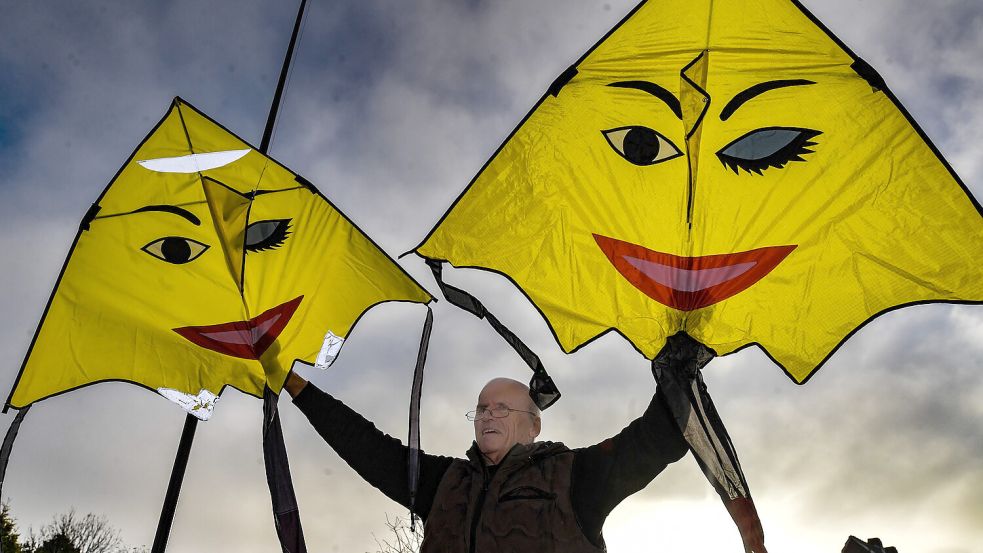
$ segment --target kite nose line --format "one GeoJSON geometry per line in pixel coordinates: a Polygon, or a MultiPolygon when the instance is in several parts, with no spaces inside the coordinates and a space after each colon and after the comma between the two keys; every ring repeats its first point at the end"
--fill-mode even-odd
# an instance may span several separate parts
{"type": "Polygon", "coordinates": [[[702,133],[702,121],[709,108],[711,98],[706,88],[709,65],[709,52],[705,50],[688,64],[680,72],[680,103],[684,128],[686,132],[686,147],[689,166],[686,219],[688,229],[692,230],[692,218],[695,193],[695,187],[698,177],[700,144],[702,133]]]}

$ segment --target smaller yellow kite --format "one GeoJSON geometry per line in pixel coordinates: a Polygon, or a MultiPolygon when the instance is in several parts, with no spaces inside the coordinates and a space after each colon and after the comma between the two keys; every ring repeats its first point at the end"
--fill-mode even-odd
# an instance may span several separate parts
{"type": "Polygon", "coordinates": [[[205,421],[225,386],[262,398],[265,386],[278,394],[294,360],[326,367],[334,358],[362,312],[384,301],[430,302],[432,297],[308,182],[237,137],[179,98],[130,158],[90,210],[81,227],[6,406],[21,409],[43,399],[101,381],[128,381],[156,391],[205,421]]]}

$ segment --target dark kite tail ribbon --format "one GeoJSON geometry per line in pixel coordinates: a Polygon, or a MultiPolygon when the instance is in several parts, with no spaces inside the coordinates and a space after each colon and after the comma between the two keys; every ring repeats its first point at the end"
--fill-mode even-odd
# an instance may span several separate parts
{"type": "Polygon", "coordinates": [[[427,314],[423,329],[412,383],[409,413],[408,458],[409,505],[410,509],[410,531],[415,533],[416,511],[416,498],[418,490],[420,475],[420,405],[424,372],[433,320],[433,313],[431,308],[427,305],[427,314]]]}
{"type": "Polygon", "coordinates": [[[307,551],[300,520],[299,509],[292,482],[277,406],[278,396],[267,387],[264,392],[263,449],[266,473],[271,497],[276,530],[283,553],[306,553],[307,551]]]}
{"type": "Polygon", "coordinates": [[[530,391],[530,396],[538,407],[543,410],[549,407],[559,399],[561,395],[539,357],[516,335],[490,312],[485,307],[477,298],[465,291],[444,282],[442,278],[442,262],[434,259],[424,258],[432,273],[443,295],[448,302],[471,313],[477,317],[485,319],[494,330],[511,346],[533,372],[529,385],[530,391]]]}
{"type": "MultiPolygon", "coordinates": [[[[5,474],[14,442],[19,431],[20,426],[31,406],[30,404],[20,409],[9,427],[7,432],[0,447],[0,497],[2,497],[2,488],[5,478],[5,474]]],[[[2,545],[0,545],[0,553],[2,553],[2,545]]]]}
{"type": "Polygon", "coordinates": [[[682,332],[668,338],[667,343],[652,362],[653,373],[664,394],[671,412],[698,464],[720,497],[739,530],[747,552],[764,553],[762,526],[752,499],[733,444],[719,416],[703,380],[701,369],[715,357],[715,352],[682,332]]]}

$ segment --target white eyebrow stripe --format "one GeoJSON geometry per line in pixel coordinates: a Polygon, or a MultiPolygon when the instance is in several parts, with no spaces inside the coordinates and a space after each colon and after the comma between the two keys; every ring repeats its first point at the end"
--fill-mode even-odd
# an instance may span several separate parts
{"type": "Polygon", "coordinates": [[[244,149],[191,154],[182,156],[144,160],[136,162],[141,166],[152,171],[164,173],[195,173],[224,166],[234,162],[248,154],[252,149],[244,149]]]}

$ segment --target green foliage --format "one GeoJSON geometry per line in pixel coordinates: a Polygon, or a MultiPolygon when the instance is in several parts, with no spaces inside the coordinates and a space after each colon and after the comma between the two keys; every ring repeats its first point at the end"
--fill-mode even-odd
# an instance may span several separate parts
{"type": "Polygon", "coordinates": [[[5,553],[27,553],[22,547],[19,541],[20,537],[16,529],[16,525],[14,520],[10,513],[9,506],[4,502],[0,508],[0,549],[5,553]]]}

